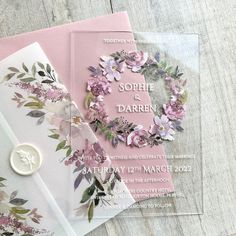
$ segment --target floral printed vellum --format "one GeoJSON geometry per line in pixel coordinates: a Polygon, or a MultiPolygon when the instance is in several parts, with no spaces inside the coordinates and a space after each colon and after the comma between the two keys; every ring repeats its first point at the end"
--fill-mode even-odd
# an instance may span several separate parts
{"type": "Polygon", "coordinates": [[[31,178],[22,177],[14,173],[9,165],[9,154],[14,146],[17,142],[11,135],[7,129],[7,126],[0,114],[0,143],[1,155],[0,178],[0,235],[9,236],[7,235],[33,236],[40,235],[44,236],[61,235],[67,235],[68,228],[66,228],[62,225],[58,216],[59,215],[51,205],[41,185],[38,185],[38,180],[39,176],[36,175],[31,178]]]}
{"type": "Polygon", "coordinates": [[[87,124],[83,121],[77,108],[65,87],[58,81],[57,74],[50,63],[39,45],[35,43],[21,50],[4,60],[0,64],[1,72],[0,97],[1,99],[0,110],[8,122],[19,142],[29,142],[36,145],[41,151],[43,155],[44,161],[39,173],[44,182],[61,210],[66,218],[73,223],[73,228],[77,234],[83,234],[88,232],[115,215],[132,204],[134,201],[119,175],[112,167],[110,160],[87,124]]]}

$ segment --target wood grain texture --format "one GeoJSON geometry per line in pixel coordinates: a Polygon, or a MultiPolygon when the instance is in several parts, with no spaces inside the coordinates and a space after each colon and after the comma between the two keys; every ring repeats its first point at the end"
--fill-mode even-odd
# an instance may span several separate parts
{"type": "MultiPolygon", "coordinates": [[[[134,30],[139,31],[173,32],[180,33],[198,33],[200,38],[201,69],[202,139],[202,144],[204,164],[204,214],[200,216],[187,216],[171,217],[155,219],[149,219],[149,224],[153,230],[156,225],[160,225],[161,230],[155,230],[155,235],[205,235],[216,236],[220,235],[224,236],[232,234],[236,232],[236,213],[235,175],[236,139],[236,130],[234,114],[236,108],[235,103],[235,75],[236,69],[235,65],[236,59],[235,51],[236,28],[236,19],[235,15],[236,5],[235,1],[228,0],[220,1],[213,0],[203,1],[205,0],[195,1],[188,0],[148,1],[143,0],[137,1],[118,1],[112,1],[114,11],[127,10],[134,30]]],[[[138,230],[136,231],[134,226],[134,235],[146,235],[138,230]]]]}
{"type": "Polygon", "coordinates": [[[0,35],[5,36],[38,29],[109,13],[127,9],[133,30],[140,31],[148,31],[186,33],[199,33],[200,41],[201,65],[201,80],[202,148],[204,164],[204,214],[195,216],[152,217],[148,218],[122,218],[116,217],[97,229],[88,235],[107,235],[112,236],[129,235],[144,236],[142,235],[175,236],[227,236],[236,234],[236,146],[236,125],[234,115],[236,108],[235,102],[236,94],[236,84],[235,80],[236,68],[236,51],[235,47],[236,37],[236,0],[230,0],[141,0],[20,0],[0,0],[0,35]]]}

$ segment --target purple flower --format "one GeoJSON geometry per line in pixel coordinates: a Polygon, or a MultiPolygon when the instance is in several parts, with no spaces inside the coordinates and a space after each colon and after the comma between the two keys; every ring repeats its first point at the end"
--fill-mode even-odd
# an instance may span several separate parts
{"type": "Polygon", "coordinates": [[[91,93],[95,96],[104,95],[108,95],[106,94],[111,93],[111,85],[106,79],[102,77],[97,77],[99,78],[92,78],[88,80],[87,86],[87,90],[93,92],[91,93]]]}
{"type": "Polygon", "coordinates": [[[134,131],[129,134],[127,138],[127,145],[139,147],[143,147],[147,145],[148,134],[144,129],[143,131],[143,126],[141,125],[137,125],[139,126],[135,127],[134,131]]]}
{"type": "Polygon", "coordinates": [[[140,70],[143,65],[147,62],[148,58],[148,53],[141,51],[139,52],[130,52],[127,57],[126,62],[129,68],[131,68],[133,72],[136,72],[140,70]]]}
{"type": "Polygon", "coordinates": [[[153,135],[157,135],[161,137],[162,139],[171,141],[175,139],[174,138],[173,136],[175,133],[173,129],[172,123],[168,118],[167,116],[163,115],[162,115],[160,119],[158,116],[155,116],[154,119],[154,124],[150,126],[149,133],[153,135]]]}
{"type": "Polygon", "coordinates": [[[184,105],[179,101],[178,100],[176,101],[171,101],[167,104],[164,104],[163,107],[165,113],[167,117],[171,120],[182,120],[184,118],[186,109],[184,105]]]}
{"type": "Polygon", "coordinates": [[[118,81],[119,79],[120,81],[121,77],[120,73],[124,72],[124,69],[125,65],[124,61],[120,61],[116,60],[112,57],[102,56],[101,58],[102,62],[99,64],[102,66],[103,70],[103,75],[105,75],[109,82],[110,81],[114,81],[114,79],[118,81]]]}
{"type": "Polygon", "coordinates": [[[102,71],[99,67],[89,66],[88,70],[91,72],[91,76],[93,77],[97,77],[96,78],[102,75],[102,71]]]}
{"type": "Polygon", "coordinates": [[[110,167],[111,163],[111,161],[108,157],[105,152],[102,148],[99,143],[97,143],[89,144],[88,140],[86,140],[86,146],[84,150],[84,154],[82,158],[82,160],[84,163],[86,167],[94,168],[95,167],[110,167]]]}

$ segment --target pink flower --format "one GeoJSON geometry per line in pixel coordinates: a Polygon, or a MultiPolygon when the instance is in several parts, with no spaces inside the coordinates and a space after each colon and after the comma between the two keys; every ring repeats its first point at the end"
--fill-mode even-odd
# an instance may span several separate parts
{"type": "Polygon", "coordinates": [[[86,142],[86,146],[84,152],[83,160],[85,164],[86,167],[94,168],[95,167],[108,167],[111,165],[111,161],[110,160],[103,149],[102,148],[99,143],[92,143],[94,144],[90,145],[87,139],[86,142]]]}
{"type": "Polygon", "coordinates": [[[0,218],[0,225],[8,225],[10,222],[10,217],[2,216],[0,218]]]}
{"type": "Polygon", "coordinates": [[[114,81],[114,79],[118,81],[119,79],[120,81],[121,77],[120,73],[124,72],[125,63],[122,61],[115,60],[113,57],[102,56],[101,58],[102,62],[100,64],[103,69],[103,75],[105,75],[109,82],[110,81],[114,81]]]}
{"type": "Polygon", "coordinates": [[[141,51],[139,52],[131,52],[129,53],[127,58],[126,61],[127,65],[131,68],[133,72],[136,72],[140,70],[143,65],[147,62],[148,58],[148,53],[141,51]]]}
{"type": "Polygon", "coordinates": [[[175,133],[173,129],[172,123],[168,118],[167,116],[163,115],[162,115],[160,119],[158,116],[154,117],[154,123],[150,128],[149,133],[153,135],[157,135],[161,137],[162,139],[171,141],[175,139],[174,138],[173,136],[175,133]]]}
{"type": "Polygon", "coordinates": [[[93,92],[91,93],[95,96],[103,95],[106,95],[110,93],[111,93],[111,85],[106,79],[102,77],[97,77],[99,78],[92,78],[88,80],[87,86],[87,90],[93,92]]]}
{"type": "Polygon", "coordinates": [[[184,80],[178,80],[173,78],[169,76],[168,76],[164,79],[168,82],[168,86],[171,91],[174,95],[178,95],[182,94],[184,90],[183,87],[185,86],[186,82],[186,80],[182,81],[184,80]]]}
{"type": "Polygon", "coordinates": [[[80,132],[80,128],[71,124],[71,122],[69,121],[62,120],[60,124],[59,129],[60,135],[64,136],[66,138],[71,138],[69,139],[76,138],[79,136],[80,132]]]}
{"type": "Polygon", "coordinates": [[[91,102],[90,104],[90,108],[87,113],[85,117],[89,120],[92,121],[96,119],[97,119],[106,123],[110,122],[109,121],[109,117],[106,112],[105,109],[105,104],[103,102],[103,96],[98,96],[95,102],[91,102]]]}
{"type": "Polygon", "coordinates": [[[47,100],[56,101],[54,102],[62,100],[65,95],[62,90],[58,89],[50,89],[46,91],[45,98],[47,100]]]}
{"type": "Polygon", "coordinates": [[[135,127],[134,131],[129,134],[127,138],[127,145],[141,147],[143,147],[147,145],[148,134],[144,129],[143,131],[143,126],[141,125],[137,125],[139,126],[135,127]]]}
{"type": "Polygon", "coordinates": [[[167,117],[171,120],[182,120],[184,118],[186,109],[184,105],[179,101],[178,100],[176,101],[171,101],[167,104],[164,104],[163,107],[165,113],[167,117]]]}

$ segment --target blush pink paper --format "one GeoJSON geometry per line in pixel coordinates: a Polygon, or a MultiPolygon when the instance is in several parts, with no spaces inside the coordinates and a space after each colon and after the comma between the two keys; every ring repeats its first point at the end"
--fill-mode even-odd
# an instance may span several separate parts
{"type": "Polygon", "coordinates": [[[117,13],[105,16],[101,16],[93,19],[85,20],[68,24],[26,33],[10,37],[0,39],[0,60],[1,60],[24,47],[37,41],[46,53],[56,69],[58,73],[67,87],[69,89],[70,81],[70,34],[71,32],[80,30],[83,31],[87,30],[92,31],[108,31],[112,30],[125,31],[131,31],[131,27],[129,21],[128,16],[126,12],[117,13]]]}
{"type": "MultiPolygon", "coordinates": [[[[108,56],[113,53],[124,50],[127,52],[136,50],[136,45],[133,43],[105,43],[103,39],[121,39],[120,41],[126,40],[126,42],[133,40],[133,34],[130,32],[110,32],[76,32],[72,34],[72,50],[72,77],[71,92],[81,112],[85,115],[87,112],[84,105],[84,99],[86,95],[86,84],[90,76],[89,66],[98,66],[100,61],[100,56],[108,56]]],[[[108,113],[111,119],[116,117],[123,116],[130,122],[137,124],[142,124],[147,131],[153,122],[154,114],[152,113],[117,113],[115,106],[119,104],[129,105],[134,104],[151,104],[150,96],[147,91],[138,92],[142,100],[143,101],[134,101],[134,97],[137,91],[121,92],[118,91],[118,87],[120,83],[145,83],[145,78],[141,75],[137,73],[133,73],[126,69],[124,73],[121,74],[122,79],[118,82],[112,82],[112,93],[106,96],[105,97],[106,110],[108,113]]],[[[147,198],[146,194],[139,195],[135,190],[146,190],[147,194],[152,189],[160,191],[172,192],[174,189],[171,176],[169,172],[154,173],[150,174],[138,171],[132,174],[126,172],[121,174],[129,190],[133,193],[133,197],[138,201],[147,198]],[[133,179],[140,179],[155,178],[157,179],[164,178],[169,180],[165,183],[128,183],[127,180],[132,178],[133,179]]],[[[158,155],[163,156],[165,153],[163,145],[156,146],[152,147],[148,146],[143,148],[132,148],[121,143],[116,148],[112,147],[111,143],[105,139],[103,135],[96,135],[109,155],[114,156],[133,156],[137,154],[145,156],[150,155],[158,155]]],[[[113,159],[113,165],[117,166],[134,167],[142,168],[142,166],[150,167],[157,166],[167,167],[169,165],[164,157],[160,158],[152,159],[143,159],[119,160],[113,159]]]]}

